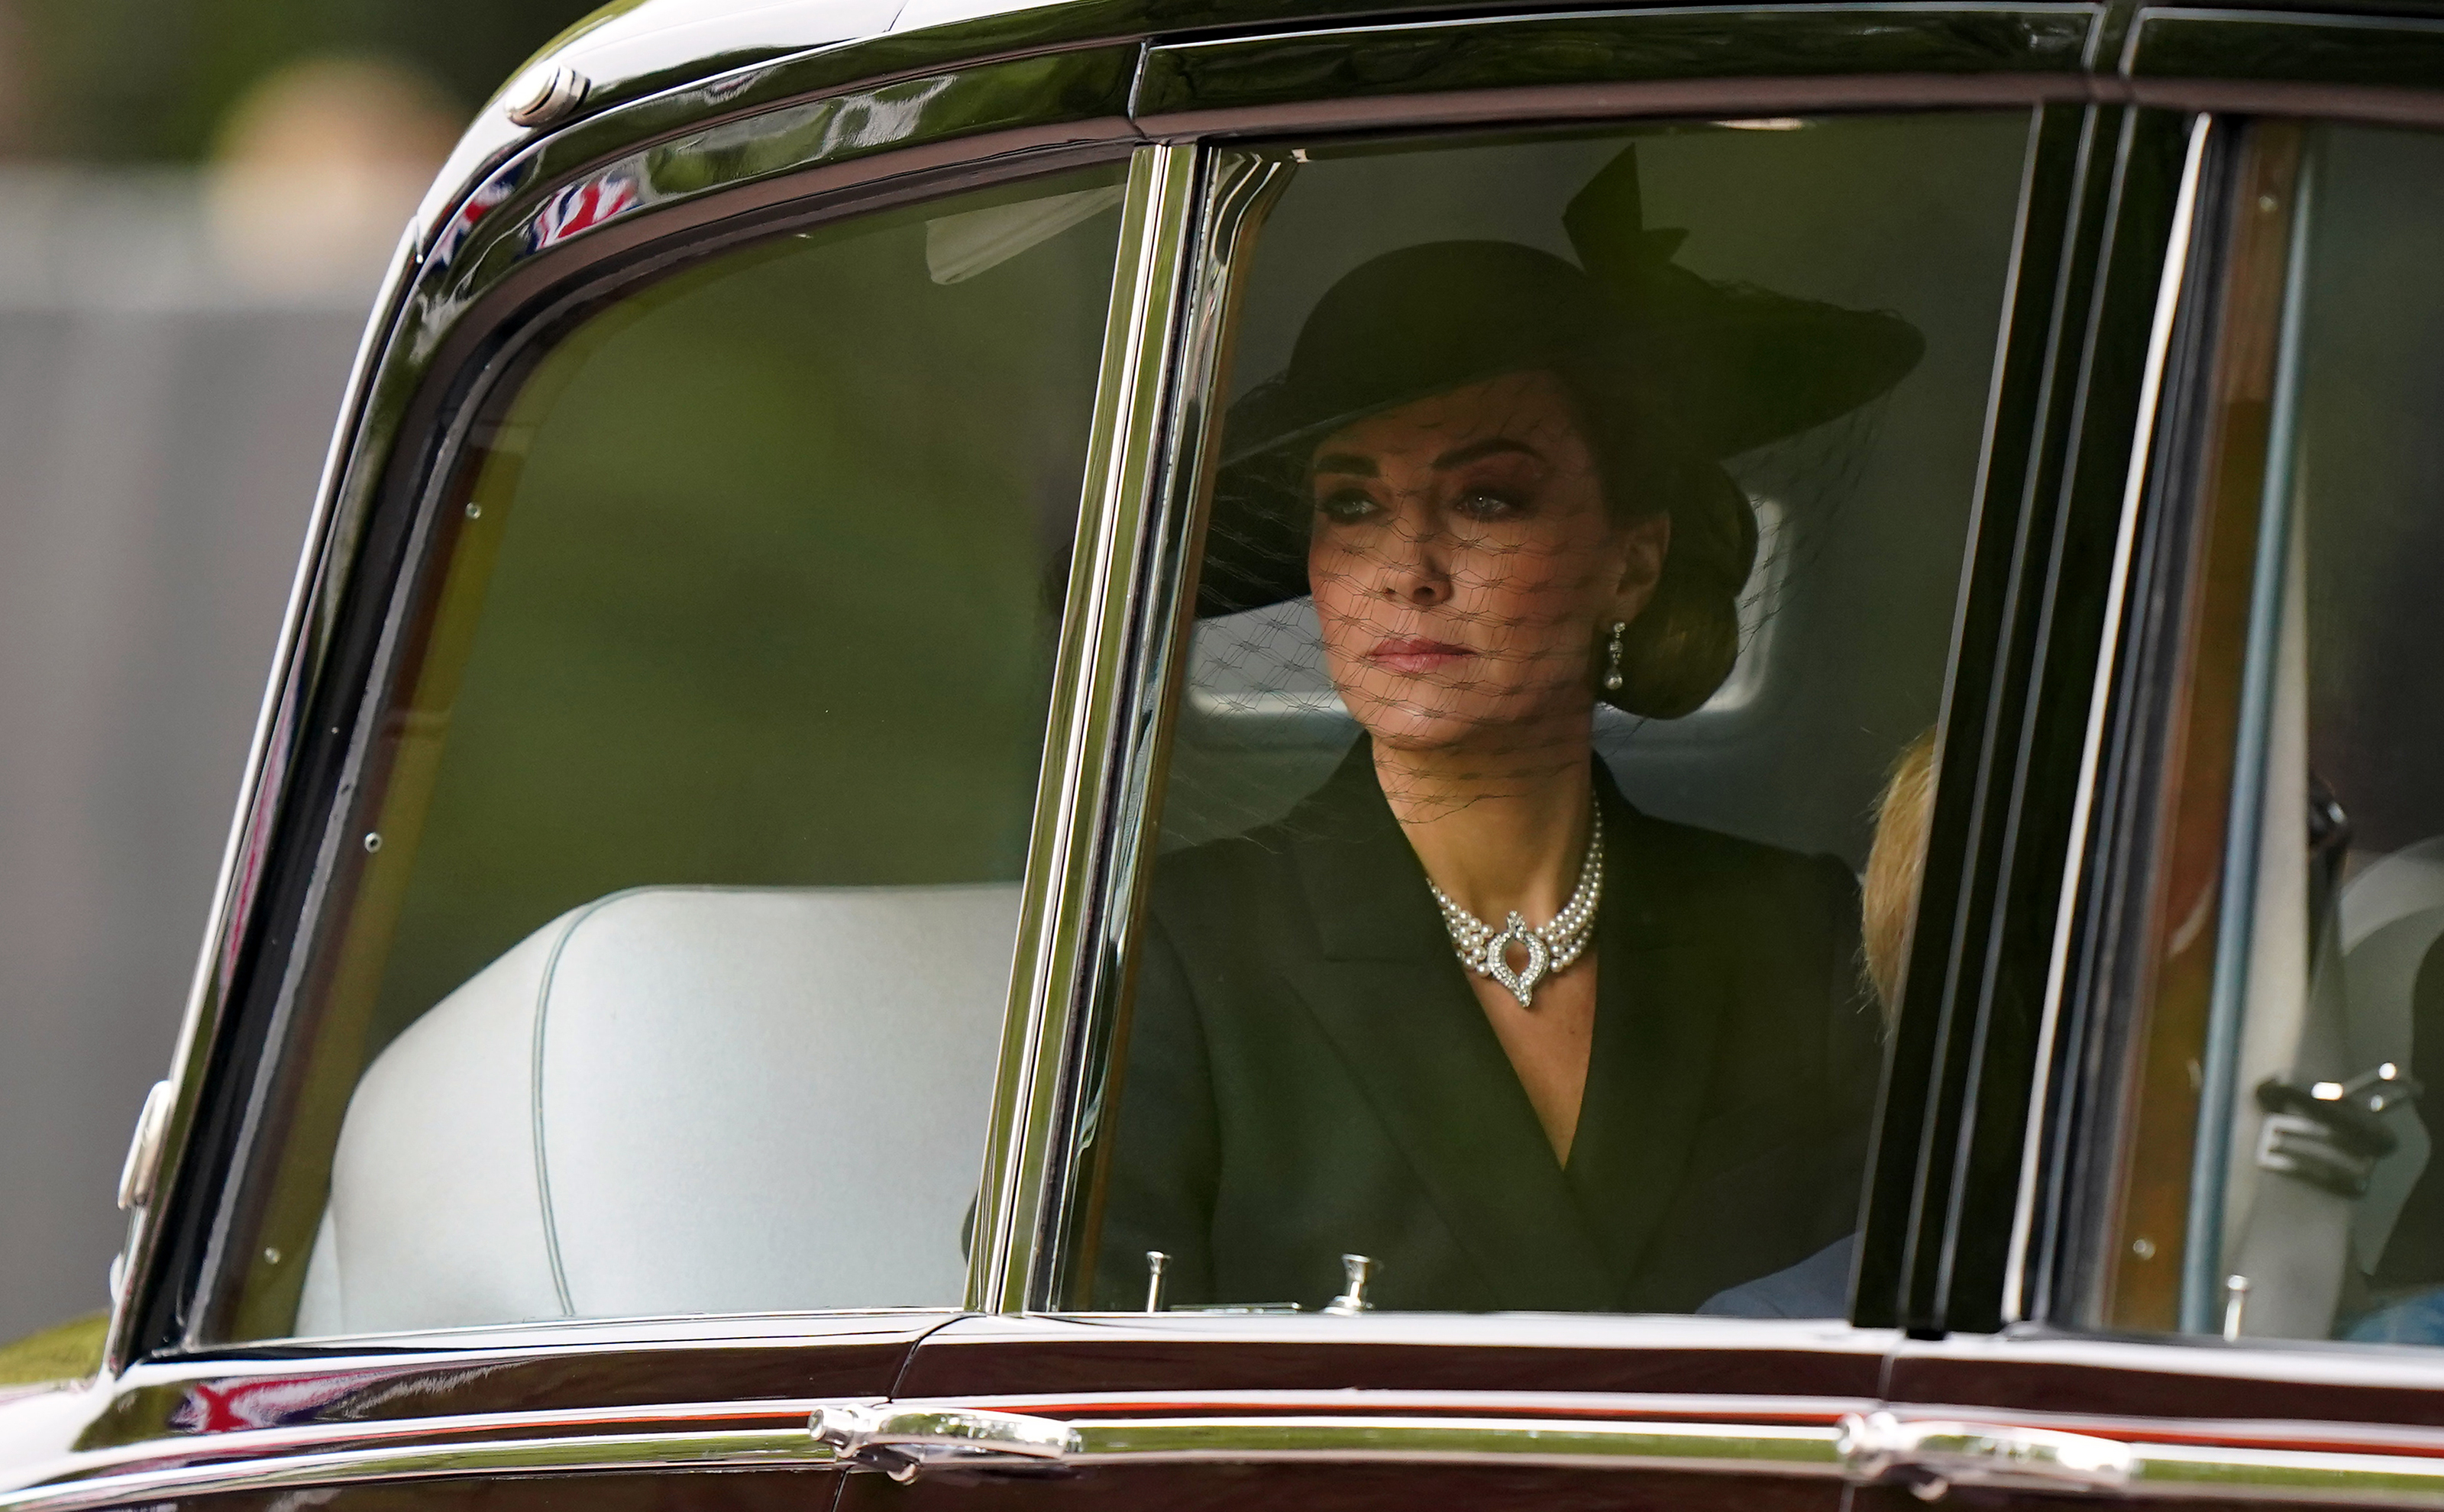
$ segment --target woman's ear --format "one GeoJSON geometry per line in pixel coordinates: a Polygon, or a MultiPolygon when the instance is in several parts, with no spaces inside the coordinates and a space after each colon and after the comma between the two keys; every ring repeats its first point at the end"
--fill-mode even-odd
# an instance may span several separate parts
{"type": "Polygon", "coordinates": [[[1607,621],[1634,621],[1652,599],[1661,576],[1671,544],[1672,518],[1668,511],[1659,510],[1622,528],[1619,537],[1622,555],[1621,570],[1607,621]]]}

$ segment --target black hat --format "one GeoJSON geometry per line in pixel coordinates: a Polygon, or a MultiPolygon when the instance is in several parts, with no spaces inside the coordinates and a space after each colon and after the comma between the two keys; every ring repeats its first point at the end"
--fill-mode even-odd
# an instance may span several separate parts
{"type": "Polygon", "coordinates": [[[1634,147],[1620,154],[1570,201],[1562,221],[1579,264],[1521,244],[1490,240],[1435,242],[1400,249],[1366,262],[1334,284],[1305,319],[1287,370],[1252,389],[1230,410],[1198,609],[1203,616],[1236,612],[1306,594],[1304,473],[1308,448],[1354,420],[1507,373],[1547,368],[1598,380],[1604,402],[1637,409],[1641,428],[1666,435],[1682,457],[1717,480],[1674,507],[1739,511],[1741,520],[1676,521],[1676,540],[1694,533],[1753,544],[1754,526],[1720,461],[1833,419],[1893,388],[1920,360],[1923,338],[1902,319],[1707,280],[1670,261],[1687,232],[1644,230],[1634,147]]]}

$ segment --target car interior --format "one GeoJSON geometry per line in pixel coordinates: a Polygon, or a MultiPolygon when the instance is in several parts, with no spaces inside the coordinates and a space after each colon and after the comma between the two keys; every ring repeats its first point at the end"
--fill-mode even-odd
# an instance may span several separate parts
{"type": "Polygon", "coordinates": [[[2444,531],[2435,502],[2444,485],[2444,452],[2423,417],[2444,401],[2444,309],[2406,279],[2444,228],[2435,198],[2414,187],[2444,185],[2444,156],[2423,133],[2330,126],[2313,134],[2297,394],[2299,427],[2268,688],[2265,816],[2258,828],[2257,900],[2242,1017],[2237,1105],[2225,1197],[2225,1251],[2233,1273],[2279,1280],[2250,1284],[2243,1323],[2250,1334],[2444,1344],[2444,1164],[2433,1160],[2435,1098],[2444,1093],[2444,804],[2429,776],[2444,734],[2429,670],[2444,620],[2430,584],[2444,531]],[[2286,1166],[2284,1116],[2259,1089],[2273,1080],[2312,1089],[2316,1101],[2374,1100],[2376,1132],[2353,1178],[2334,1188],[2268,1178],[2286,1166]]]}

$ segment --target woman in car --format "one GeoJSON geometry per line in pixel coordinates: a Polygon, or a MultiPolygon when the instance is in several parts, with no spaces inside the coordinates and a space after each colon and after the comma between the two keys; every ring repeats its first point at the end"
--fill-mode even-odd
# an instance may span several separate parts
{"type": "Polygon", "coordinates": [[[1892,387],[1916,362],[1922,343],[1900,321],[1707,282],[1670,262],[1682,233],[1642,228],[1634,155],[1624,152],[1572,201],[1563,220],[1579,263],[1514,243],[1445,241],[1386,253],[1341,279],[1307,316],[1287,370],[1233,406],[1205,571],[1205,609],[1220,613],[1312,594],[1331,680],[1364,734],[1333,776],[1276,824],[1165,858],[1158,870],[1109,1151],[1096,1292],[1111,1307],[1144,1299],[1149,1251],[1164,1253],[1173,1304],[1318,1304],[1342,1288],[1345,1253],[1376,1262],[1368,1300],[1381,1308],[1680,1310],[1816,1253],[1853,1227],[1879,1058],[1874,1011],[1858,988],[1859,891],[1844,865],[1641,815],[1591,749],[1597,700],[1653,718],[1689,713],[1719,688],[1738,654],[1735,602],[1757,549],[1753,513],[1721,460],[1831,419],[1892,387]]]}

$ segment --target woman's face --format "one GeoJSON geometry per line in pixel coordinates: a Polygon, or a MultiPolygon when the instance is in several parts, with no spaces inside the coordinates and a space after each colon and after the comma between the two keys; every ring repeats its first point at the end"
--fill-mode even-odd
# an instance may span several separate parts
{"type": "Polygon", "coordinates": [[[1379,743],[1408,750],[1461,748],[1514,752],[1584,725],[1593,707],[1600,627],[1635,618],[1650,598],[1669,544],[1669,516],[1659,511],[1621,527],[1607,512],[1597,463],[1567,389],[1549,372],[1501,376],[1353,423],[1318,445],[1309,467],[1315,510],[1308,568],[1330,674],[1351,712],[1379,743]]]}

